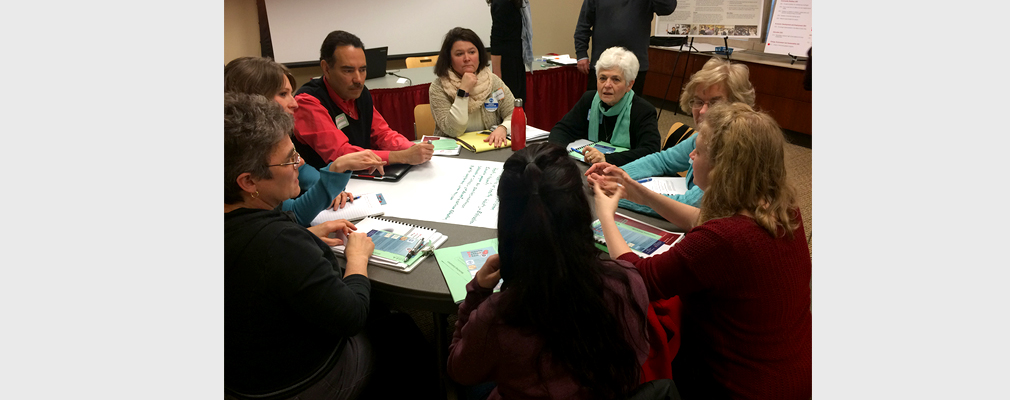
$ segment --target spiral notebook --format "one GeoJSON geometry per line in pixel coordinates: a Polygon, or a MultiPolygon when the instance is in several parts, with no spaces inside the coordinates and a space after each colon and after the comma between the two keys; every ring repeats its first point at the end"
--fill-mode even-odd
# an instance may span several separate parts
{"type": "MultiPolygon", "coordinates": [[[[367,217],[355,224],[358,232],[366,233],[372,240],[375,246],[373,253],[369,260],[370,264],[406,273],[410,272],[436,248],[445,242],[448,238],[435,230],[390,220],[373,217],[367,217]]],[[[346,249],[344,245],[330,247],[335,253],[343,256],[346,249]]],[[[336,237],[346,240],[341,234],[336,237]]]]}
{"type": "MultiPolygon", "coordinates": [[[[622,236],[632,251],[642,257],[654,256],[666,252],[682,239],[684,234],[665,230],[615,212],[615,222],[622,236]]],[[[600,220],[593,221],[592,227],[597,246],[607,251],[600,220]]]]}
{"type": "Polygon", "coordinates": [[[604,154],[608,154],[626,151],[629,149],[618,146],[603,141],[595,142],[585,139],[580,139],[568,144],[569,156],[577,160],[584,162],[583,150],[587,147],[592,147],[604,154]]]}

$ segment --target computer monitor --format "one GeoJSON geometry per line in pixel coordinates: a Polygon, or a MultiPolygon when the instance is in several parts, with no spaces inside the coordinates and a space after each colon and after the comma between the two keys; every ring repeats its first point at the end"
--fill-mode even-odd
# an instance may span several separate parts
{"type": "Polygon", "coordinates": [[[366,79],[370,79],[382,77],[386,75],[387,55],[388,47],[377,47],[379,48],[364,49],[367,67],[367,72],[366,79]]]}

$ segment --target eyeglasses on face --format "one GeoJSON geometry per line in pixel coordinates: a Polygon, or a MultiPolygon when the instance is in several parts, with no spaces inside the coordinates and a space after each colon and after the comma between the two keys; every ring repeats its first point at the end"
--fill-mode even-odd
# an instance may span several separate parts
{"type": "Polygon", "coordinates": [[[722,98],[715,98],[708,101],[704,101],[698,98],[691,99],[691,107],[696,110],[703,108],[703,106],[707,104],[710,108],[713,106],[722,102],[722,98]]]}
{"type": "Polygon", "coordinates": [[[297,151],[293,151],[293,155],[291,159],[287,162],[276,164],[268,165],[268,167],[281,166],[285,166],[294,165],[296,166],[301,163],[302,160],[299,153],[297,151]]]}

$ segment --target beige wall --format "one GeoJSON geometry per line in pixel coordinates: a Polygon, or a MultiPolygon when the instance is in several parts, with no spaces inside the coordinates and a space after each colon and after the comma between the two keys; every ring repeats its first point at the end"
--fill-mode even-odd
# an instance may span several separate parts
{"type": "MultiPolygon", "coordinates": [[[[582,0],[531,0],[533,27],[533,51],[535,56],[548,53],[569,54],[574,57],[574,42],[573,35],[579,12],[581,8],[582,0]]],[[[225,63],[235,58],[243,56],[260,56],[258,16],[256,8],[256,0],[225,0],[225,7],[224,11],[225,63]]],[[[300,68],[293,71],[299,83],[306,81],[300,75],[311,77],[319,74],[319,67],[300,68]]],[[[390,60],[390,69],[403,68],[403,60],[390,60]]]]}
{"type": "MultiPolygon", "coordinates": [[[[575,58],[574,39],[574,31],[583,0],[531,0],[533,27],[533,52],[535,56],[549,53],[568,54],[575,58]]],[[[224,62],[243,56],[260,56],[258,16],[255,0],[225,0],[224,17],[224,62]]],[[[321,73],[318,66],[302,68],[294,68],[292,72],[300,84],[321,73]]],[[[740,47],[759,52],[763,51],[763,45],[757,41],[730,40],[729,44],[734,47],[740,47]]],[[[403,60],[390,60],[388,69],[404,68],[403,60]]],[[[696,41],[722,45],[721,39],[700,38],[696,41]]],[[[772,0],[765,0],[766,16],[772,0]]]]}

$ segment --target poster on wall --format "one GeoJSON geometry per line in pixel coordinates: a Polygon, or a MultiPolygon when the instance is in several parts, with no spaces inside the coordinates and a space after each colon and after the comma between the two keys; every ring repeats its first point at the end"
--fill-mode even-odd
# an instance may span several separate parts
{"type": "Polygon", "coordinates": [[[764,52],[774,54],[790,54],[794,56],[805,56],[812,43],[811,0],[774,0],[764,52]]]}
{"type": "Polygon", "coordinates": [[[667,16],[657,16],[656,20],[655,35],[659,37],[702,37],[759,38],[763,26],[762,19],[765,3],[761,0],[682,0],[677,2],[677,7],[674,13],[667,16]]]}

